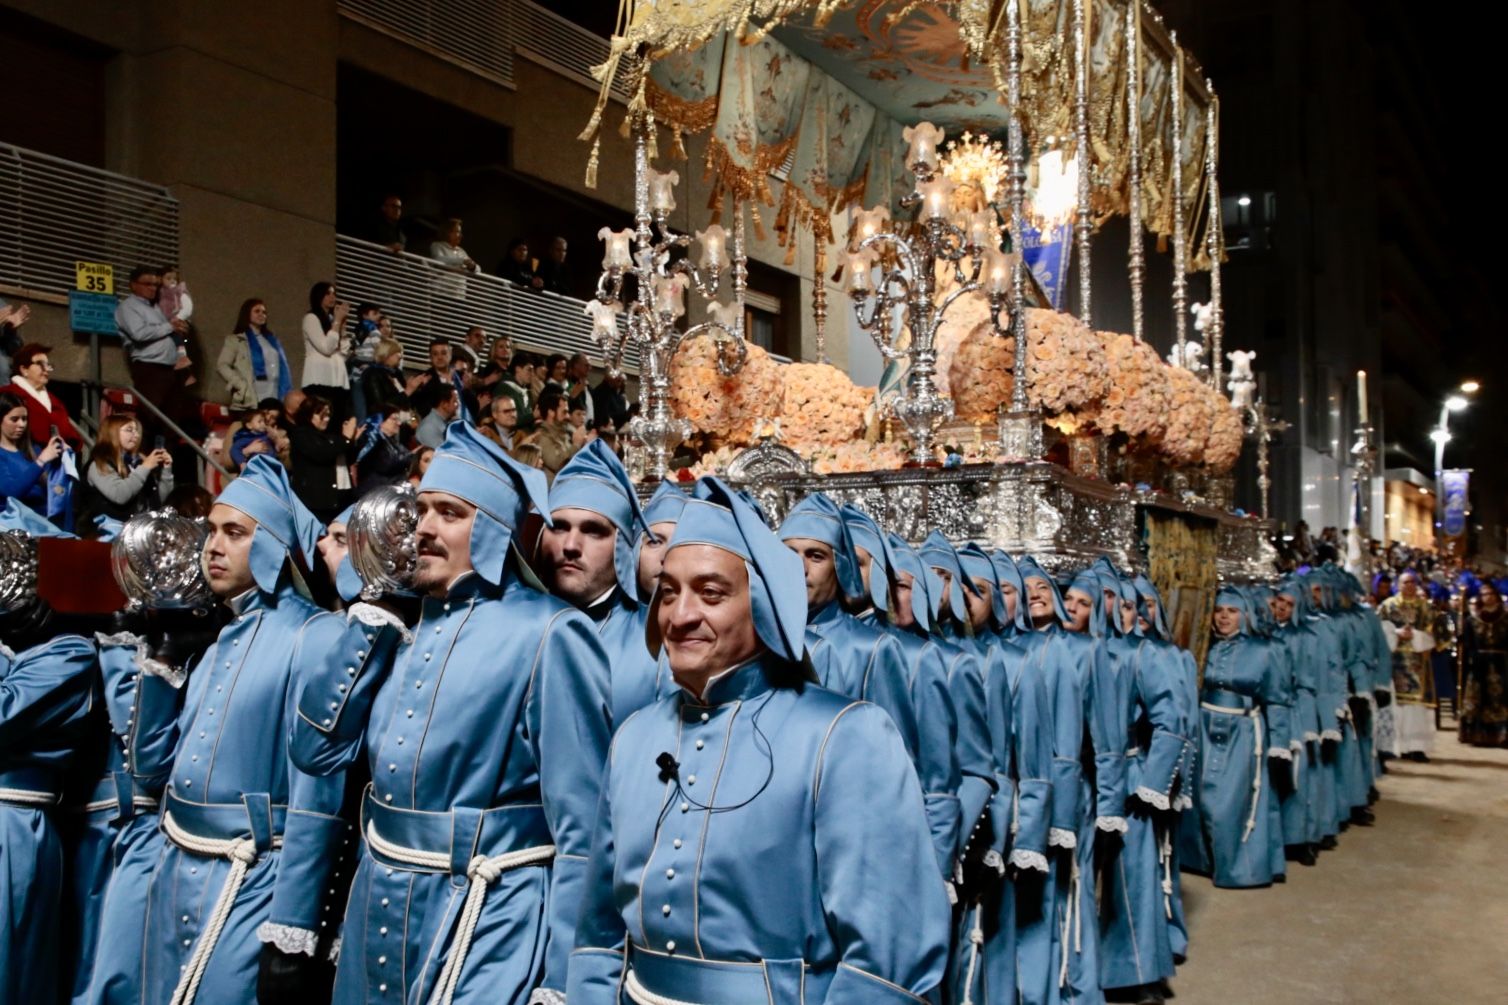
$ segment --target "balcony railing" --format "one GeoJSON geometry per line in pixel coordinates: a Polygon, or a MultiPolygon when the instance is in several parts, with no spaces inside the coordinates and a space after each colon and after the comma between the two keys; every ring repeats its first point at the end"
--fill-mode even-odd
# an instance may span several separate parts
{"type": "MultiPolygon", "coordinates": [[[[600,366],[602,351],[592,336],[592,323],[584,313],[585,301],[541,291],[525,290],[495,276],[463,274],[444,269],[431,259],[408,253],[392,253],[380,245],[342,235],[337,237],[336,283],[342,299],[355,305],[363,301],[378,304],[393,320],[395,338],[405,347],[408,365],[420,365],[427,357],[430,340],[443,336],[457,343],[471,326],[482,325],[490,336],[508,334],[517,348],[569,356],[580,351],[600,366]]],[[[639,359],[632,347],[625,353],[624,368],[637,373],[639,359]]]]}
{"type": "Polygon", "coordinates": [[[116,269],[118,288],[124,290],[123,273],[138,264],[162,265],[177,264],[179,252],[179,206],[165,187],[15,146],[0,143],[0,284],[33,293],[64,295],[76,287],[76,261],[106,262],[116,269]]]}

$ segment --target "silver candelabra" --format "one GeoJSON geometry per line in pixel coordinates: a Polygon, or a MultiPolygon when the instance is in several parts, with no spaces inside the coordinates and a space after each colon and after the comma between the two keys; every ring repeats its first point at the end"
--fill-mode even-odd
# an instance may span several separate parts
{"type": "Polygon", "coordinates": [[[619,373],[625,348],[631,342],[640,350],[640,414],[629,424],[629,431],[647,450],[646,476],[657,481],[666,475],[674,448],[692,434],[691,422],[674,414],[670,406],[670,366],[684,341],[703,335],[716,339],[718,371],[728,376],[741,370],[748,351],[744,336],[744,296],[748,276],[742,208],[735,203],[731,253],[727,247],[728,234],[716,223],[694,236],[701,247],[700,264],[694,264],[688,255],[673,257],[673,249],[689,249],[694,237],[674,232],[668,225],[678,174],[653,170],[648,161],[648,124],[639,121],[635,127],[635,229],[614,232],[605,227],[599,234],[607,248],[594,302],[586,306],[609,373],[619,373]],[[684,292],[689,287],[707,300],[711,319],[683,330],[678,321],[685,313],[684,292]],[[715,300],[724,271],[731,271],[733,302],[727,306],[715,300]],[[636,281],[632,300],[624,300],[624,279],[631,274],[636,281]]]}

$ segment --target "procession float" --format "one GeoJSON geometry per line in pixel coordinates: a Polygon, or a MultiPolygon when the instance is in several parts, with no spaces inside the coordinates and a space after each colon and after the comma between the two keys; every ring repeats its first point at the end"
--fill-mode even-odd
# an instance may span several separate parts
{"type": "Polygon", "coordinates": [[[630,430],[630,468],[649,492],[660,479],[715,473],[752,492],[774,521],[811,490],[852,503],[913,541],[931,530],[1036,557],[1060,571],[1105,555],[1124,568],[1147,571],[1165,595],[1179,640],[1201,655],[1217,582],[1265,577],[1274,569],[1267,509],[1269,440],[1283,428],[1256,397],[1250,352],[1224,353],[1220,269],[1224,255],[1218,170],[1219,103],[1214,88],[1157,13],[1135,0],[660,0],[624,5],[609,59],[596,70],[602,94],[582,137],[591,143],[586,180],[595,185],[602,132],[618,124],[633,143],[635,218],[625,229],[603,228],[604,268],[589,312],[610,369],[631,352],[639,362],[640,411],[630,430]],[[811,242],[810,359],[781,362],[749,339],[746,305],[751,241],[782,248],[789,264],[811,242]],[[1145,330],[1147,233],[1172,254],[1172,332],[1145,330]],[[850,339],[871,339],[885,363],[877,387],[859,386],[828,357],[828,329],[839,320],[850,339]],[[1124,275],[1093,275],[1090,244],[1112,216],[1130,218],[1124,275]],[[1099,330],[1091,310],[1094,282],[1129,283],[1130,332],[1099,330]],[[670,226],[682,175],[701,171],[708,200],[707,225],[686,234],[670,226]],[[1255,443],[1260,497],[1251,515],[1234,508],[1231,473],[1248,439],[1255,443]],[[1191,305],[1189,275],[1201,273],[1207,300],[1191,305]],[[848,302],[830,306],[829,280],[848,302]],[[1077,310],[1058,306],[1071,285],[1077,310]]]}

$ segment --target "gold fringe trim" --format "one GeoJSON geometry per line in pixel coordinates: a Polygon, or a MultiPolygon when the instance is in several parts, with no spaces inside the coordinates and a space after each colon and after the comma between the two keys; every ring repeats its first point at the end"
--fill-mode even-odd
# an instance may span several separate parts
{"type": "Polygon", "coordinates": [[[720,95],[714,94],[700,101],[687,100],[676,95],[659,85],[646,74],[645,94],[648,108],[660,119],[676,129],[694,134],[705,131],[716,122],[720,95]]]}

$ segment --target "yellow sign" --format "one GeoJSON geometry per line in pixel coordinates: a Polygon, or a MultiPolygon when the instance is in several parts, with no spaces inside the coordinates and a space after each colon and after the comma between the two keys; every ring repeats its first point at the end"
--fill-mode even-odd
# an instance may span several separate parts
{"type": "Polygon", "coordinates": [[[113,266],[106,263],[76,261],[76,289],[83,292],[110,294],[114,294],[113,266]]]}

